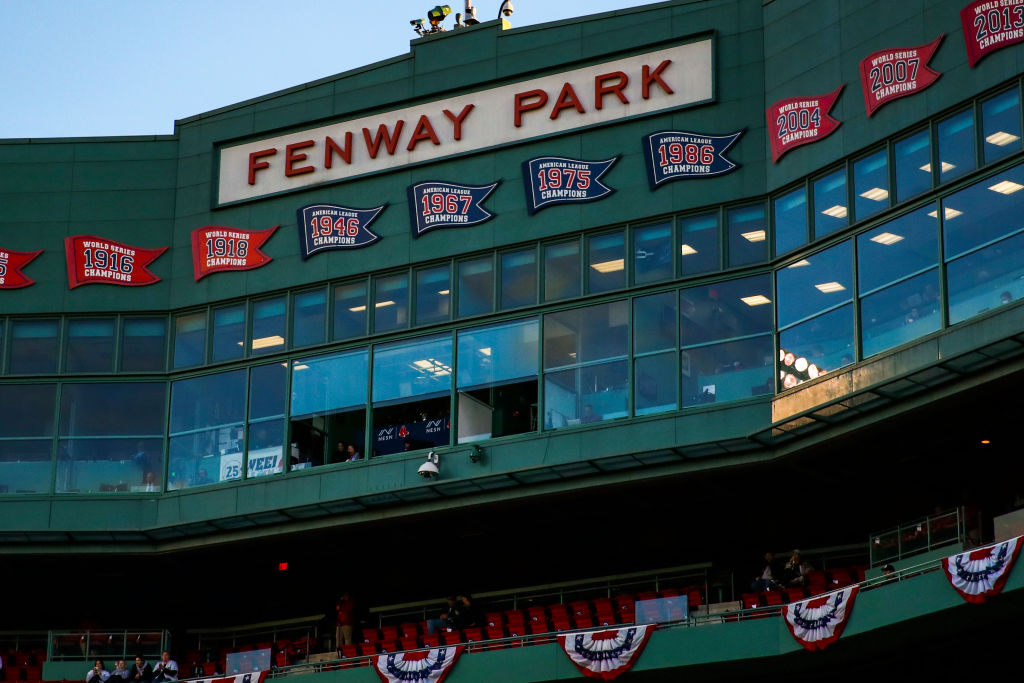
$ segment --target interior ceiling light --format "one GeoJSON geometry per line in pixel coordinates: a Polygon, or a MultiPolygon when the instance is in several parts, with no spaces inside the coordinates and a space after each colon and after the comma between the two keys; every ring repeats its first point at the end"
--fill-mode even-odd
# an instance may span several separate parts
{"type": "Polygon", "coordinates": [[[1019,136],[1003,131],[998,131],[990,135],[985,138],[988,143],[998,146],[1006,146],[1020,139],[1019,136]]]}
{"type": "Polygon", "coordinates": [[[826,209],[821,212],[822,214],[837,218],[843,218],[847,217],[848,213],[847,208],[841,205],[835,205],[826,209]]]}
{"type": "Polygon", "coordinates": [[[348,309],[352,312],[361,312],[366,310],[366,306],[364,305],[359,305],[361,306],[351,307],[348,309]]]}
{"type": "Polygon", "coordinates": [[[479,349],[479,353],[486,356],[490,356],[492,353],[492,348],[490,347],[487,347],[479,349]]]}
{"type": "Polygon", "coordinates": [[[811,265],[809,260],[804,259],[789,265],[787,268],[794,268],[803,267],[811,265]]]}
{"type": "Polygon", "coordinates": [[[770,299],[769,299],[763,295],[757,294],[759,295],[754,295],[745,297],[741,297],[741,301],[742,301],[747,305],[752,307],[771,303],[770,299]]]}
{"type": "Polygon", "coordinates": [[[905,237],[889,232],[883,232],[869,239],[872,241],[884,245],[891,245],[903,240],[905,237]]]}
{"type": "Polygon", "coordinates": [[[741,233],[741,237],[752,243],[761,242],[766,239],[766,231],[762,229],[743,233],[741,233]]]}
{"type": "Polygon", "coordinates": [[[621,271],[624,269],[624,259],[613,260],[591,264],[591,268],[592,268],[602,274],[621,271]]]}
{"type": "Polygon", "coordinates": [[[888,191],[879,187],[874,187],[860,194],[860,196],[873,201],[883,201],[887,199],[889,195],[888,191]]]}
{"type": "Polygon", "coordinates": [[[813,286],[823,293],[831,293],[845,290],[846,288],[838,282],[834,281],[817,284],[813,286]]]}
{"type": "Polygon", "coordinates": [[[293,370],[298,371],[309,369],[309,366],[305,364],[298,364],[293,366],[293,370]]]}
{"type": "Polygon", "coordinates": [[[285,342],[284,337],[277,335],[265,337],[252,340],[252,349],[260,349],[283,345],[285,342]]]}
{"type": "MultiPolygon", "coordinates": [[[[957,167],[954,164],[943,161],[940,164],[941,172],[946,173],[957,167]]],[[[931,173],[931,165],[932,164],[928,163],[920,167],[920,170],[931,173]]]]}
{"type": "Polygon", "coordinates": [[[1024,185],[1008,180],[1004,180],[989,187],[988,189],[992,191],[1006,195],[1012,194],[1024,188],[1024,185]]]}
{"type": "Polygon", "coordinates": [[[380,308],[395,305],[396,302],[392,300],[388,300],[384,301],[378,302],[375,305],[376,308],[380,308]]]}
{"type": "Polygon", "coordinates": [[[450,290],[448,289],[444,289],[446,290],[439,290],[437,293],[440,295],[448,295],[450,294],[450,290]]]}
{"type": "Polygon", "coordinates": [[[686,255],[698,254],[698,251],[689,245],[684,242],[681,246],[681,254],[685,256],[686,255]]]}
{"type": "MultiPolygon", "coordinates": [[[[944,207],[944,218],[947,220],[951,220],[961,215],[964,212],[948,207],[944,207]]],[[[928,214],[931,217],[936,218],[938,213],[937,211],[933,211],[928,214]]]]}

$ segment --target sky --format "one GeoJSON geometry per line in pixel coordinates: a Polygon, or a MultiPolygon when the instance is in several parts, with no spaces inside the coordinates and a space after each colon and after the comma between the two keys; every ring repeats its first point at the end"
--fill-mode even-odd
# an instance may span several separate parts
{"type": "MultiPolygon", "coordinates": [[[[416,37],[408,21],[425,15],[437,0],[291,0],[172,0],[0,0],[0,138],[25,138],[172,134],[174,121],[409,52],[409,41],[416,37]]],[[[519,27],[645,4],[653,0],[514,0],[515,11],[508,21],[519,27]]],[[[501,0],[474,0],[480,21],[496,19],[501,0]]],[[[465,0],[448,0],[453,14],[443,23],[451,29],[455,13],[463,11],[465,0]]]]}

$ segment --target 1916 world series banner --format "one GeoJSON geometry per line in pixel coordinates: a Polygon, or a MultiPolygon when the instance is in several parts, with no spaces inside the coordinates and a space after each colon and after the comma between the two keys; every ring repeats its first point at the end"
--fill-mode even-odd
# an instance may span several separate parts
{"type": "Polygon", "coordinates": [[[142,286],[157,282],[161,279],[149,270],[148,266],[168,248],[147,249],[125,244],[104,238],[86,235],[80,235],[65,238],[65,249],[69,290],[85,284],[110,284],[124,286],[142,286]]]}

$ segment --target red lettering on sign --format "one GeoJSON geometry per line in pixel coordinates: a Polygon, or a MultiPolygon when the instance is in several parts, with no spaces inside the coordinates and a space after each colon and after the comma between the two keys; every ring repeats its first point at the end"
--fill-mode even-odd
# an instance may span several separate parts
{"type": "Polygon", "coordinates": [[[599,75],[595,77],[595,109],[600,110],[603,108],[603,99],[605,95],[614,93],[622,104],[629,104],[629,100],[622,91],[628,86],[629,78],[622,70],[609,73],[599,75]],[[617,79],[617,81],[611,84],[605,84],[613,79],[617,79]]]}
{"type": "Polygon", "coordinates": [[[255,185],[255,179],[256,171],[269,168],[270,166],[269,162],[256,160],[263,157],[276,155],[277,151],[276,147],[254,152],[249,155],[248,185],[255,185]]]}
{"type": "Polygon", "coordinates": [[[643,99],[649,99],[650,95],[650,86],[654,83],[659,84],[666,94],[674,94],[673,89],[660,77],[664,70],[671,64],[671,60],[665,60],[652,71],[648,65],[644,65],[642,69],[642,95],[643,99]]]}
{"type": "Polygon", "coordinates": [[[522,113],[539,109],[546,105],[548,98],[547,92],[538,89],[515,94],[514,115],[514,124],[517,128],[522,126],[522,113]]]}
{"type": "Polygon", "coordinates": [[[457,116],[450,111],[446,109],[443,112],[445,116],[453,122],[453,126],[454,140],[461,140],[462,136],[462,125],[466,117],[475,106],[472,103],[465,106],[457,116]]]}
{"type": "Polygon", "coordinates": [[[417,143],[423,140],[429,140],[435,145],[441,144],[427,116],[422,114],[407,146],[407,151],[413,151],[417,143]]]}
{"type": "Polygon", "coordinates": [[[376,133],[371,140],[371,132],[366,128],[362,129],[368,152],[371,159],[376,159],[382,140],[383,140],[386,148],[389,155],[394,155],[405,121],[400,119],[395,125],[393,137],[386,124],[381,124],[378,128],[376,133]]]}
{"type": "Polygon", "coordinates": [[[559,115],[563,109],[573,108],[580,114],[587,113],[570,83],[565,83],[550,114],[550,119],[555,120],[559,115]]]}
{"type": "Polygon", "coordinates": [[[314,140],[309,140],[287,145],[285,149],[285,176],[288,177],[314,172],[314,167],[309,165],[296,168],[294,164],[307,160],[308,156],[304,153],[295,154],[296,150],[305,149],[315,145],[314,140]]]}
{"type": "Polygon", "coordinates": [[[352,144],[353,136],[352,132],[345,132],[345,138],[344,147],[340,146],[328,135],[325,139],[324,169],[332,169],[333,155],[336,154],[347,164],[351,164],[352,144]]]}

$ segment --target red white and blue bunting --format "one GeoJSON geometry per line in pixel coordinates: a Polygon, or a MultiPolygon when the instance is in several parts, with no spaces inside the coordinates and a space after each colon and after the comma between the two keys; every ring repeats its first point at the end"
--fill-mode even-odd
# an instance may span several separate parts
{"type": "Polygon", "coordinates": [[[1020,552],[1024,535],[1003,542],[951,556],[942,560],[944,572],[955,590],[969,603],[982,603],[1001,592],[1009,576],[1011,570],[1020,552]]]}
{"type": "Polygon", "coordinates": [[[837,640],[840,636],[849,618],[858,590],[858,586],[851,586],[830,593],[783,606],[783,615],[788,628],[796,640],[807,650],[821,650],[837,640]]]}
{"type": "Polygon", "coordinates": [[[655,627],[653,624],[611,629],[606,629],[560,635],[558,639],[564,650],[572,662],[585,676],[606,681],[612,680],[629,669],[639,656],[655,627]]]}
{"type": "Polygon", "coordinates": [[[464,649],[462,646],[446,646],[432,649],[386,654],[381,654],[374,659],[374,669],[383,683],[411,682],[441,683],[447,675],[464,649]]]}
{"type": "Polygon", "coordinates": [[[207,678],[189,681],[189,683],[264,683],[268,673],[266,670],[261,672],[256,672],[224,677],[207,678]]]}

